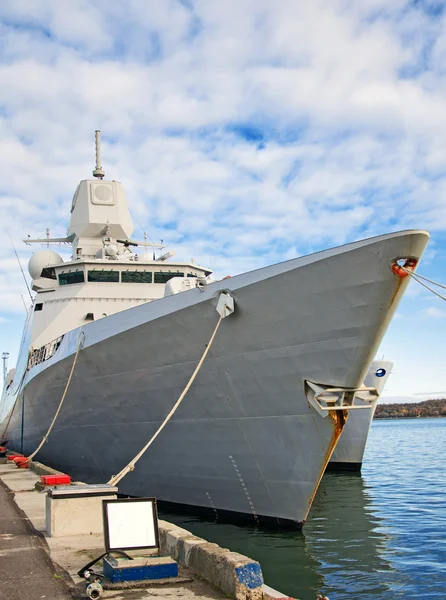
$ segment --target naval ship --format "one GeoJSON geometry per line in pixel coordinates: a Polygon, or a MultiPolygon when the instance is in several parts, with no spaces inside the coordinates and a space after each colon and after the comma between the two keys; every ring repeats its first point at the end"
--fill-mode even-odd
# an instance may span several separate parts
{"type": "MultiPolygon", "coordinates": [[[[356,411],[351,413],[329,462],[327,466],[327,470],[336,471],[361,471],[363,458],[368,436],[377,404],[376,401],[370,410],[366,410],[356,411]]],[[[391,373],[393,363],[389,361],[380,360],[378,361],[373,361],[365,377],[364,386],[374,388],[380,396],[391,373]]],[[[358,404],[366,405],[366,403],[358,400],[358,404]]]]}
{"type": "Polygon", "coordinates": [[[176,413],[134,469],[119,483],[119,492],[132,496],[154,496],[160,501],[240,517],[300,527],[305,522],[320,481],[350,412],[372,410],[379,391],[362,383],[410,278],[404,275],[417,267],[430,235],[422,230],[401,231],[363,240],[216,281],[211,279],[211,270],[192,261],[178,262],[162,247],[131,239],[133,225],[122,184],[103,178],[97,132],[96,166],[92,179],[80,181],[72,201],[67,237],[44,240],[46,244],[67,244],[72,246],[72,258],[66,262],[50,247],[35,252],[28,263],[35,299],[26,321],[16,368],[7,374],[0,405],[0,428],[10,447],[29,456],[47,433],[68,383],[67,395],[50,435],[36,458],[87,483],[103,483],[123,468],[159,428],[186,385],[216,327],[222,297],[230,298],[234,308],[224,319],[196,379],[176,413]]]}

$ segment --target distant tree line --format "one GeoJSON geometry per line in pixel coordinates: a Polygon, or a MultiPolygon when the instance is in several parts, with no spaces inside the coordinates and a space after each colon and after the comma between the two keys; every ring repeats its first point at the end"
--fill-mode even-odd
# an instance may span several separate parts
{"type": "Polygon", "coordinates": [[[393,418],[442,417],[446,417],[446,399],[442,399],[428,400],[417,403],[408,403],[378,404],[375,413],[374,418],[393,418]]]}

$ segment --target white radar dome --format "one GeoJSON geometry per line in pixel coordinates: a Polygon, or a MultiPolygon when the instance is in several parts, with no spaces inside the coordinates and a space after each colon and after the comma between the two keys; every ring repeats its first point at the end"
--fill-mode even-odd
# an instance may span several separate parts
{"type": "Polygon", "coordinates": [[[113,258],[116,258],[118,253],[118,247],[114,244],[110,244],[107,246],[105,246],[105,254],[113,258]]]}
{"type": "Polygon", "coordinates": [[[28,266],[28,270],[30,275],[33,280],[41,278],[42,269],[50,267],[54,267],[64,262],[61,256],[57,252],[50,250],[42,250],[37,252],[33,255],[29,261],[28,266]]]}

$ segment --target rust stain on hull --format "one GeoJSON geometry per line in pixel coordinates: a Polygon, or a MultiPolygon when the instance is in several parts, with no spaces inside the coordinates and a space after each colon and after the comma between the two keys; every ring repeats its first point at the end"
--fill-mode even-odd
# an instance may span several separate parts
{"type": "Polygon", "coordinates": [[[329,415],[333,422],[333,434],[326,452],[324,456],[324,461],[312,495],[310,499],[303,524],[305,523],[310,509],[322,478],[342,432],[347,421],[348,417],[348,410],[330,410],[329,415]]]}
{"type": "Polygon", "coordinates": [[[399,278],[397,278],[397,283],[392,297],[390,303],[390,307],[394,303],[397,297],[403,283],[403,279],[399,278]]]}
{"type": "MultiPolygon", "coordinates": [[[[412,257],[410,258],[406,258],[403,266],[401,267],[398,263],[396,259],[392,262],[391,266],[391,270],[397,278],[397,283],[390,303],[390,307],[394,303],[402,286],[402,285],[406,278],[408,283],[410,278],[409,276],[415,269],[418,263],[418,259],[412,257]]],[[[404,260],[403,258],[398,260],[404,260]]]]}

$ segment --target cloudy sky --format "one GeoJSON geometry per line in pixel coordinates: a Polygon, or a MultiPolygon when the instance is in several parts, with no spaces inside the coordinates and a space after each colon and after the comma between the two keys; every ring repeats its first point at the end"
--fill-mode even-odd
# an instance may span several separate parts
{"type": "MultiPolygon", "coordinates": [[[[0,352],[9,351],[14,364],[25,311],[21,297],[29,306],[29,298],[12,249],[10,235],[25,268],[32,251],[20,241],[25,236],[42,237],[49,226],[52,236],[65,236],[71,197],[79,180],[90,177],[94,161],[94,129],[103,130],[103,164],[107,176],[124,183],[136,225],[135,238],[146,230],[152,240],[163,239],[181,258],[193,258],[214,268],[217,276],[225,276],[369,236],[409,228],[427,228],[432,239],[418,272],[446,283],[446,47],[444,1],[435,0],[157,0],[2,0],[0,7],[0,352]]],[[[385,400],[417,400],[446,394],[446,303],[412,282],[378,354],[395,361],[394,374],[387,385],[385,400]]]]}

